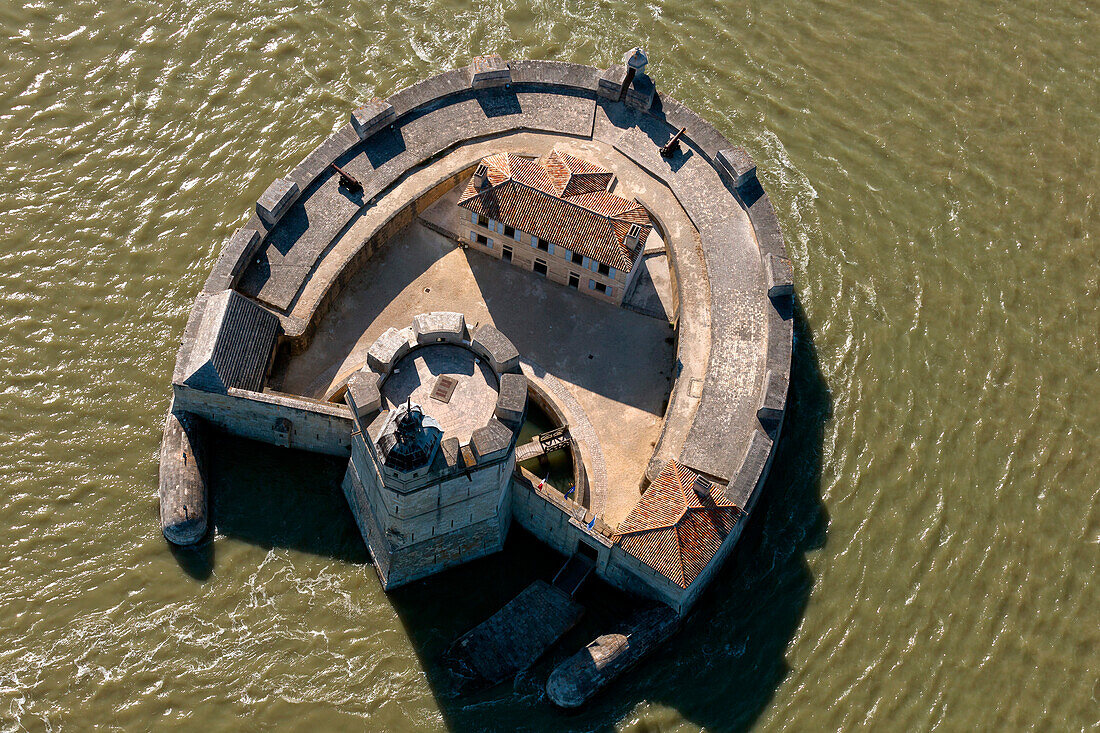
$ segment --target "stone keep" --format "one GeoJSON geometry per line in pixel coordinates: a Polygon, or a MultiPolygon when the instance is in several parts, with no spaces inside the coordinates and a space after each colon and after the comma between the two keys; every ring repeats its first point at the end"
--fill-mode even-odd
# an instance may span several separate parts
{"type": "Polygon", "coordinates": [[[368,364],[349,379],[345,398],[354,415],[356,427],[344,491],[386,590],[502,549],[510,523],[511,486],[517,434],[526,414],[526,379],[519,373],[512,343],[492,326],[482,325],[471,338],[461,313],[418,314],[410,328],[386,332],[371,349],[368,364]]]}

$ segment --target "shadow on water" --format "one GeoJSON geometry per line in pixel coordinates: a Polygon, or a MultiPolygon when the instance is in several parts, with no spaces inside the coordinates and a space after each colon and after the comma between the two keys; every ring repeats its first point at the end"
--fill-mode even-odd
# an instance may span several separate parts
{"type": "Polygon", "coordinates": [[[802,309],[795,303],[795,347],[789,404],[783,435],[761,500],[735,551],[676,636],[578,712],[559,711],[544,697],[543,686],[553,666],[600,634],[612,630],[630,602],[604,584],[589,582],[580,599],[587,609],[585,619],[547,657],[517,679],[475,696],[459,696],[439,660],[449,642],[485,619],[536,578],[551,579],[564,560],[514,524],[505,551],[391,593],[392,602],[420,658],[449,728],[456,731],[513,730],[603,730],[613,728],[639,704],[650,703],[675,709],[688,720],[709,730],[735,731],[749,728],[763,715],[789,671],[784,654],[804,615],[814,582],[805,555],[826,545],[827,512],[820,497],[824,430],[833,408],[802,309]]]}
{"type": "Polygon", "coordinates": [[[814,582],[805,555],[826,545],[828,513],[821,499],[822,453],[825,427],[832,414],[832,400],[821,372],[811,332],[797,301],[794,308],[795,347],[789,400],[783,433],[761,500],[734,553],[677,636],[668,643],[675,652],[662,655],[640,675],[637,684],[641,697],[676,708],[684,717],[712,730],[741,730],[749,728],[764,712],[790,670],[784,654],[803,618],[814,582]]]}
{"type": "MultiPolygon", "coordinates": [[[[347,464],[345,459],[282,448],[212,431],[207,450],[207,469],[210,482],[209,512],[212,527],[219,534],[236,538],[266,548],[283,547],[358,564],[369,562],[369,556],[341,490],[341,483],[347,464]]],[[[203,542],[191,548],[171,548],[180,567],[197,580],[209,579],[215,560],[214,533],[209,531],[203,542]]]]}
{"type": "Polygon", "coordinates": [[[192,578],[199,581],[206,581],[211,577],[213,572],[215,547],[211,533],[209,531],[198,544],[183,547],[175,545],[169,542],[165,543],[179,566],[192,578]]]}

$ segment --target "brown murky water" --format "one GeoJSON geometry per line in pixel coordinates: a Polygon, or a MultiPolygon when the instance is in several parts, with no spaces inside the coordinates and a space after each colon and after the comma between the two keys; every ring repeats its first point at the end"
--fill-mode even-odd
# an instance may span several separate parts
{"type": "MultiPolygon", "coordinates": [[[[0,523],[0,728],[9,729],[120,728],[458,730],[1096,729],[1100,715],[1100,513],[1098,333],[1099,12],[1088,3],[750,1],[462,3],[440,0],[393,3],[21,2],[0,2],[0,523]],[[517,532],[510,552],[389,597],[382,595],[336,486],[339,463],[234,441],[219,445],[214,505],[219,531],[201,552],[175,554],[160,539],[156,516],[157,450],[172,361],[188,309],[221,245],[271,179],[291,168],[367,97],[384,95],[482,52],[606,65],[638,42],[648,47],[658,87],[685,101],[755,155],[788,237],[801,297],[792,412],[762,513],[688,627],[669,647],[578,715],[559,714],[541,699],[541,669],[477,699],[455,698],[434,665],[439,650],[531,578],[552,572],[557,561],[517,532]]],[[[598,611],[575,643],[599,625],[598,611]]]]}

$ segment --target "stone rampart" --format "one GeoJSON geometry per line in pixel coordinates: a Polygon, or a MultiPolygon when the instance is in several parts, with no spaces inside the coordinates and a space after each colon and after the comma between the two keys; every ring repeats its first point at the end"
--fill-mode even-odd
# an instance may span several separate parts
{"type": "Polygon", "coordinates": [[[255,392],[234,388],[225,393],[207,392],[181,385],[174,385],[175,409],[191,413],[232,434],[285,447],[346,457],[350,455],[353,424],[351,410],[345,406],[287,395],[255,392]]]}
{"type": "MultiPolygon", "coordinates": [[[[714,479],[751,506],[771,458],[785,411],[792,342],[790,269],[777,217],[756,176],[755,164],[703,119],[673,98],[651,93],[649,77],[623,86],[619,93],[600,96],[601,79],[609,76],[599,69],[559,62],[489,60],[425,80],[357,112],[290,173],[268,188],[248,222],[229,240],[197,302],[185,332],[178,362],[185,365],[200,330],[203,303],[216,293],[231,287],[271,307],[279,318],[285,342],[294,353],[306,347],[315,326],[347,283],[374,252],[469,172],[465,169],[448,173],[373,227],[354,251],[335,251],[333,246],[351,224],[412,171],[460,145],[518,129],[593,139],[608,145],[664,183],[683,208],[700,235],[708,289],[706,299],[685,299],[684,291],[699,284],[678,271],[672,273],[681,331],[707,333],[710,341],[706,363],[695,363],[678,349],[682,370],[674,387],[658,448],[696,471],[714,479]],[[330,166],[335,161],[364,184],[361,197],[342,191],[330,166]],[[671,158],[660,157],[656,148],[683,126],[682,150],[671,158]],[[665,435],[678,436],[665,446],[665,435]]],[[[343,455],[349,451],[350,411],[337,405],[335,415],[299,399],[231,389],[224,395],[176,386],[178,405],[233,431],[270,442],[343,455]]]]}
{"type": "MultiPolygon", "coordinates": [[[[456,145],[510,129],[541,129],[562,132],[564,108],[589,120],[582,128],[573,127],[572,133],[595,135],[596,98],[601,72],[593,68],[555,62],[509,61],[512,89],[474,90],[470,88],[471,69],[460,69],[423,81],[386,99],[393,112],[391,125],[362,140],[354,129],[338,131],[324,148],[326,155],[372,179],[370,198],[377,197],[412,165],[425,162],[456,145]],[[425,133],[435,130],[438,134],[415,137],[410,126],[425,133]],[[400,158],[406,166],[393,165],[400,158]]],[[[710,204],[731,198],[724,187],[714,190],[720,176],[733,187],[738,181],[730,178],[719,152],[733,149],[708,123],[678,102],[662,95],[658,104],[644,114],[631,110],[633,124],[645,132],[641,145],[619,128],[614,128],[617,149],[658,176],[675,192],[699,228],[709,255],[724,238],[721,211],[710,211],[710,204]],[[688,128],[683,144],[699,154],[700,162],[711,170],[706,186],[691,171],[694,182],[689,185],[676,179],[687,177],[650,159],[656,147],[651,142],[681,125],[688,128]]],[[[694,412],[696,419],[680,458],[689,466],[727,482],[739,468],[730,458],[712,458],[702,445],[710,427],[726,432],[748,412],[766,406],[763,398],[740,410],[726,410],[721,375],[715,380],[704,379],[702,399],[694,412]]],[[[328,232],[311,246],[295,241],[291,249],[301,249],[306,258],[269,273],[269,280],[278,283],[273,300],[289,305],[308,277],[322,251],[345,226],[353,211],[333,232],[328,232]]],[[[762,254],[783,255],[782,237],[769,202],[762,193],[745,202],[762,254]]],[[[310,327],[328,307],[316,307],[293,316],[284,314],[284,328],[298,350],[308,338],[310,327]]],[[[726,364],[739,345],[715,327],[711,333],[718,347],[712,351],[711,365],[726,364]]],[[[781,318],[776,328],[764,323],[769,351],[790,353],[781,318]]],[[[414,219],[407,208],[391,219],[375,239],[383,241],[414,219]]],[[[335,295],[346,273],[353,273],[361,262],[335,268],[339,273],[322,292],[335,295]]],[[[312,189],[300,198],[308,200],[331,171],[314,165],[318,180],[297,182],[312,189]]],[[[721,310],[736,299],[728,287],[712,299],[712,310],[721,310]]],[[[717,271],[738,271],[722,267],[721,257],[708,257],[708,266],[717,271]]],[[[763,369],[750,375],[763,386],[780,384],[765,381],[763,369]]],[[[775,390],[766,402],[774,423],[775,390]]],[[[369,256],[381,241],[373,241],[360,250],[369,256]]],[[[771,372],[782,373],[781,366],[774,357],[771,372]]]]}
{"type": "MultiPolygon", "coordinates": [[[[368,418],[379,410],[378,382],[353,385],[350,407],[263,391],[273,349],[300,353],[344,287],[383,244],[415,221],[424,210],[471,173],[464,163],[421,186],[402,204],[384,198],[412,174],[465,144],[523,130],[593,141],[614,150],[666,186],[697,232],[702,256],[668,247],[677,325],[677,373],[654,454],[637,458],[656,466],[671,458],[717,483],[748,515],[757,502],[782,428],[788,395],[793,340],[792,273],[777,215],[757,177],[756,162],[685,105],[657,92],[639,49],[606,70],[566,63],[479,57],[470,66],[440,74],[351,112],[347,121],[291,171],[268,185],[247,222],[229,238],[190,314],[173,373],[173,411],[167,420],[161,454],[162,526],[172,542],[195,542],[205,530],[205,478],[202,473],[200,426],[208,424],[239,435],[279,445],[342,456],[352,455],[343,487],[386,587],[422,576],[460,560],[499,549],[511,518],[561,553],[571,556],[582,542],[597,551],[597,572],[615,586],[662,601],[681,616],[694,604],[738,539],[746,520],[741,520],[687,590],[679,587],[648,565],[622,550],[599,515],[609,489],[601,449],[582,410],[566,421],[571,428],[577,489],[588,509],[515,467],[509,453],[523,409],[519,394],[528,391],[560,418],[569,393],[485,326],[470,336],[470,346],[515,381],[502,390],[495,417],[474,436],[468,452],[484,471],[484,486],[457,475],[416,497],[378,496],[380,475],[368,465],[376,456],[363,433],[368,418]],[[362,182],[361,194],[342,189],[333,162],[362,182]],[[681,150],[666,158],[657,149],[682,127],[681,150]],[[382,509],[385,532],[370,507],[382,509]],[[510,488],[495,495],[491,487],[510,483],[510,488]],[[406,539],[389,537],[395,526],[406,539]]],[[[664,616],[628,633],[602,637],[556,672],[551,697],[563,705],[579,704],[675,626],[664,616]]],[[[430,314],[371,352],[372,366],[383,377],[403,351],[440,340],[465,343],[466,333],[444,314],[430,314]]],[[[458,468],[460,448],[454,440],[441,446],[448,470],[458,468]]]]}
{"type": "Polygon", "coordinates": [[[333,253],[325,259],[326,268],[330,273],[319,286],[314,287],[311,282],[303,281],[304,291],[299,294],[297,304],[309,317],[300,317],[290,314],[281,315],[289,353],[293,355],[300,353],[307,348],[320,321],[329,311],[345,287],[381,246],[415,221],[423,211],[456,185],[463,176],[470,173],[465,169],[445,175],[403,206],[367,235],[359,248],[349,253],[333,253]]]}

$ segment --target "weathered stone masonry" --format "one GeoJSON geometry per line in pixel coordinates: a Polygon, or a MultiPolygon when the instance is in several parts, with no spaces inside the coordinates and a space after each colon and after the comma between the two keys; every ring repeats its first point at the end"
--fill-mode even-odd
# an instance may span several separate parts
{"type": "Polygon", "coordinates": [[[389,589],[502,549],[511,519],[511,480],[515,464],[514,441],[526,414],[526,379],[518,373],[519,355],[512,343],[492,326],[483,325],[469,334],[462,313],[429,313],[415,316],[412,328],[385,331],[368,351],[368,365],[350,378],[345,399],[355,418],[350,464],[343,486],[384,587],[389,589]],[[423,408],[411,404],[386,407],[381,396],[386,380],[396,378],[397,366],[407,364],[419,351],[465,360],[475,373],[480,359],[488,362],[498,386],[487,423],[473,430],[466,442],[444,431],[432,438],[434,428],[416,430],[406,442],[421,439],[423,449],[412,462],[404,458],[399,464],[389,458],[387,430],[397,421],[411,419],[413,407],[427,416],[451,414],[431,396],[423,408]]]}
{"type": "MultiPolygon", "coordinates": [[[[774,209],[758,181],[753,159],[675,99],[659,94],[636,56],[604,71],[575,64],[483,58],[470,67],[441,74],[353,112],[350,121],[265,192],[248,222],[230,237],[188,319],[173,376],[174,397],[161,454],[161,509],[165,535],[174,542],[196,541],[205,529],[205,492],[201,446],[205,424],[275,444],[342,455],[353,455],[354,431],[366,429],[352,408],[266,391],[266,379],[276,348],[300,350],[346,283],[377,248],[471,171],[451,170],[371,229],[355,252],[331,252],[331,244],[407,173],[466,143],[519,130],[594,139],[611,147],[666,185],[698,231],[706,270],[706,297],[685,298],[684,253],[669,251],[679,329],[710,336],[705,362],[683,350],[662,433],[647,474],[652,479],[671,458],[713,481],[748,514],[755,504],[782,427],[789,379],[792,341],[791,269],[774,209]],[[364,183],[360,199],[343,194],[329,165],[335,161],[364,183]],[[655,141],[666,140],[684,126],[683,151],[670,161],[657,154],[655,141]]],[[[470,524],[470,542],[494,547],[512,517],[560,551],[570,554],[582,540],[599,549],[598,571],[611,583],[636,590],[640,585],[681,614],[687,611],[740,534],[743,519],[696,582],[686,590],[669,588],[646,566],[622,555],[602,522],[587,530],[588,516],[518,481],[493,504],[493,519],[470,524]]],[[[393,565],[394,552],[371,538],[384,530],[367,522],[363,529],[379,563],[393,565]]],[[[428,543],[407,556],[411,567],[435,564],[444,551],[428,543]]],[[[363,484],[364,461],[352,460],[344,488],[363,484]]],[[[347,491],[353,509],[367,500],[366,489],[347,491]]],[[[506,459],[490,473],[510,479],[511,469],[506,459]]],[[[454,461],[461,455],[452,444],[440,447],[454,461]]]]}

